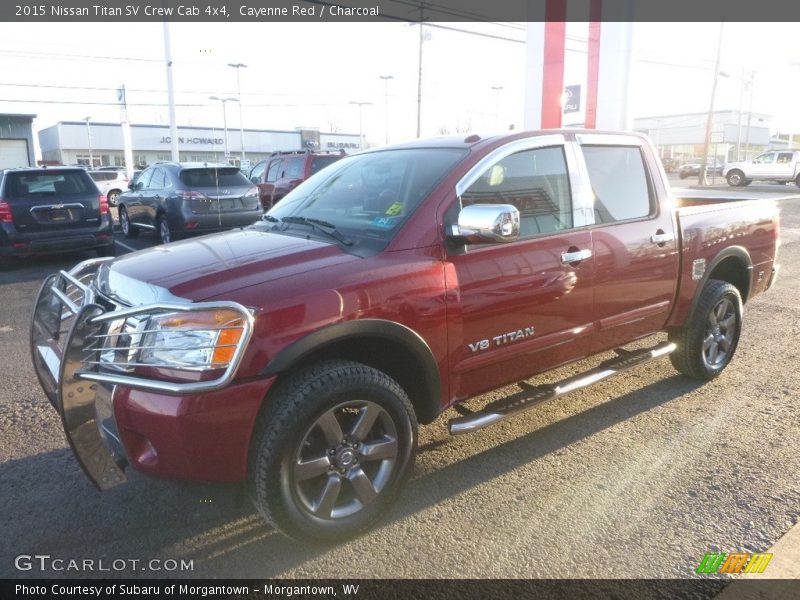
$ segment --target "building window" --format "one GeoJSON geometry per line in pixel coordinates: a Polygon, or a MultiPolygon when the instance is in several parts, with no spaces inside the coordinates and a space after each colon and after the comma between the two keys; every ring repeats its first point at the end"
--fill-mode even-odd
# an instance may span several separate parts
{"type": "Polygon", "coordinates": [[[156,160],[161,161],[171,161],[171,154],[157,154],[156,159],[156,160]]]}

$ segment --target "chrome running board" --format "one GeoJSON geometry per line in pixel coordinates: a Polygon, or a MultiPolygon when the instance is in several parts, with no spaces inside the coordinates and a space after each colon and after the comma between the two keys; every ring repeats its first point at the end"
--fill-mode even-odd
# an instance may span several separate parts
{"type": "Polygon", "coordinates": [[[619,348],[615,350],[617,356],[602,363],[596,368],[553,384],[532,386],[524,382],[519,384],[526,393],[516,394],[489,404],[480,411],[450,420],[448,427],[451,435],[459,435],[469,433],[483,428],[525,411],[544,402],[592,385],[619,373],[666,356],[677,348],[673,342],[663,342],[649,349],[630,351],[619,348]]]}

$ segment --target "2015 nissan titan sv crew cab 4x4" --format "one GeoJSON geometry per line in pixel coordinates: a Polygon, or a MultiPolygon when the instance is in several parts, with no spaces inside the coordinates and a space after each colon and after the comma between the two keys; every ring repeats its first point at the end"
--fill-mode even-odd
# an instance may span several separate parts
{"type": "Polygon", "coordinates": [[[114,259],[92,259],[46,279],[36,300],[31,336],[33,362],[43,389],[62,417],[65,433],[86,475],[102,490],[122,483],[128,466],[153,476],[211,481],[246,481],[258,512],[284,532],[299,539],[327,541],[354,535],[374,523],[396,497],[413,467],[418,423],[429,423],[447,408],[488,391],[519,381],[524,392],[495,401],[475,413],[462,409],[448,425],[452,435],[473,431],[642,363],[668,355],[679,372],[697,379],[715,378],[732,360],[741,332],[743,303],[772,286],[777,271],[778,213],[773,202],[671,198],[663,169],[646,138],[633,134],[551,130],[495,137],[418,141],[346,157],[305,181],[250,228],[168,244],[114,259]],[[596,368],[552,385],[532,386],[524,379],[664,330],[669,338],[645,350],[622,351],[596,368]]]}

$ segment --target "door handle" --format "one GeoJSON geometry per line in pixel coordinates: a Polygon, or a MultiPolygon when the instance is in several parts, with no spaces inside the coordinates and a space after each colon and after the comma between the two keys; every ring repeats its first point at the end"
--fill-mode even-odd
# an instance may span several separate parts
{"type": "Polygon", "coordinates": [[[657,233],[651,236],[650,240],[654,244],[658,245],[662,245],[674,240],[674,234],[670,233],[665,233],[657,233]]]}
{"type": "Polygon", "coordinates": [[[583,249],[570,252],[561,252],[561,260],[562,264],[569,264],[582,261],[587,259],[592,256],[592,251],[589,249],[583,249]]]}

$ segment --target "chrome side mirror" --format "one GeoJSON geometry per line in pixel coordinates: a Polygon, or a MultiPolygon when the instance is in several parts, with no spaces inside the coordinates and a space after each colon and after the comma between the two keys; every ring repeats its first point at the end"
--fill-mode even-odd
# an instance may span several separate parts
{"type": "Polygon", "coordinates": [[[519,237],[520,221],[520,213],[515,206],[508,204],[476,204],[465,207],[460,211],[457,224],[452,225],[452,229],[449,233],[449,237],[458,238],[469,244],[508,242],[516,241],[519,237]]]}

